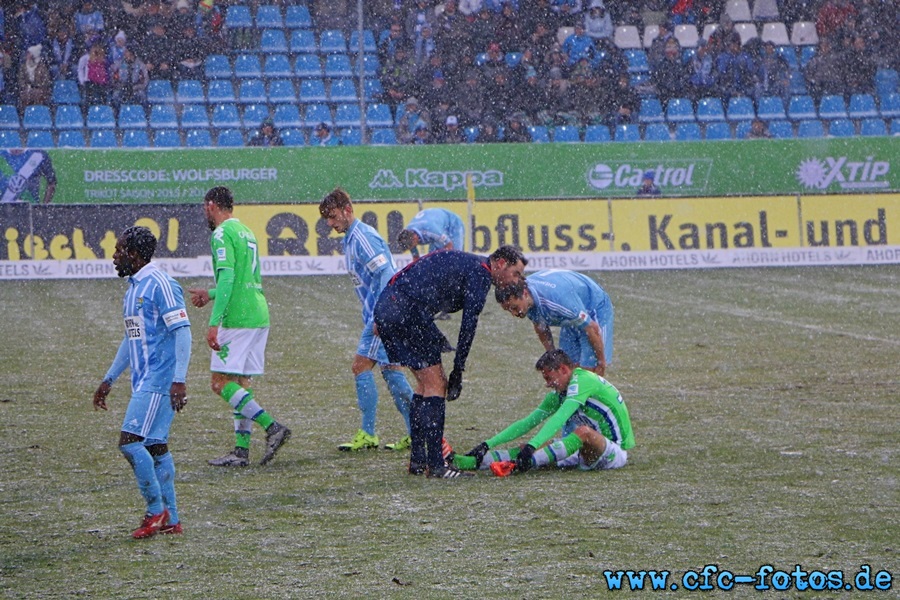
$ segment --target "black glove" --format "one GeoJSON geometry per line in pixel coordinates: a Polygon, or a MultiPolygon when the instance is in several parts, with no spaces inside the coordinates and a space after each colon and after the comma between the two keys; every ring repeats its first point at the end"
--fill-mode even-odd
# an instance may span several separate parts
{"type": "Polygon", "coordinates": [[[520,472],[527,472],[532,466],[532,458],[536,450],[532,445],[526,443],[520,450],[516,460],[516,470],[520,472]]]}
{"type": "Polygon", "coordinates": [[[447,395],[446,400],[451,401],[455,400],[460,396],[462,389],[462,370],[454,369],[450,374],[448,381],[447,395]]]}
{"type": "Polygon", "coordinates": [[[467,453],[467,456],[471,456],[475,458],[476,462],[476,469],[479,468],[485,456],[489,450],[489,448],[486,442],[482,442],[467,453]]]}

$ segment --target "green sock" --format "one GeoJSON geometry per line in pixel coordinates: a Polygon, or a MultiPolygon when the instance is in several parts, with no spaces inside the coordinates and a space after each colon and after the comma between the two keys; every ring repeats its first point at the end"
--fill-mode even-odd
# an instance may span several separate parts
{"type": "Polygon", "coordinates": [[[476,465],[475,459],[476,458],[472,456],[456,454],[453,459],[454,464],[458,469],[463,470],[474,470],[478,469],[478,465],[476,465]]]}
{"type": "Polygon", "coordinates": [[[230,382],[224,386],[221,396],[232,406],[234,410],[245,418],[250,419],[266,429],[276,421],[255,401],[253,390],[249,388],[245,389],[235,382],[230,382]]]}

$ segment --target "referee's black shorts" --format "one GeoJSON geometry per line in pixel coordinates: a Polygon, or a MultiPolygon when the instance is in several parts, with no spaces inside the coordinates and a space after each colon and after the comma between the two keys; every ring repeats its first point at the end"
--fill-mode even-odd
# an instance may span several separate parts
{"type": "Polygon", "coordinates": [[[403,294],[393,291],[389,285],[382,291],[374,311],[374,321],[390,361],[417,370],[441,364],[441,353],[447,343],[446,338],[434,322],[433,315],[422,310],[421,306],[411,300],[403,294]]]}

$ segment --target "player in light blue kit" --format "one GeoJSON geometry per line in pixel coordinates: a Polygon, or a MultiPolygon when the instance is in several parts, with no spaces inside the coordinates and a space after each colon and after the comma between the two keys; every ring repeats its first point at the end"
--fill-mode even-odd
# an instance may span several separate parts
{"type": "MultiPolygon", "coordinates": [[[[358,404],[362,414],[362,424],[352,441],[339,445],[339,450],[354,451],[379,447],[379,440],[375,430],[378,393],[372,369],[378,364],[399,412],[403,416],[408,433],[410,404],[413,392],[405,376],[398,365],[391,365],[380,339],[373,333],[373,310],[379,295],[397,270],[388,245],[376,230],[355,217],[350,197],[344,190],[337,188],[324,197],[319,207],[320,214],[337,233],[345,234],[342,243],[347,269],[354,281],[356,292],[362,304],[362,317],[364,326],[351,369],[355,378],[358,404]]],[[[390,450],[407,450],[410,445],[410,438],[407,434],[400,442],[385,445],[390,450]]]]}
{"type": "Polygon", "coordinates": [[[429,252],[438,249],[447,249],[464,250],[465,228],[463,221],[459,216],[448,210],[440,208],[429,208],[419,212],[399,234],[397,240],[401,250],[409,250],[415,259],[419,257],[417,246],[421,244],[429,244],[429,252]]]}
{"type": "Polygon", "coordinates": [[[174,484],[175,466],[167,445],[169,431],[175,412],[182,409],[187,401],[185,380],[191,351],[191,332],[182,290],[179,284],[151,262],[158,241],[147,227],[132,227],[125,230],[117,241],[113,262],[120,277],[128,277],[129,286],[124,299],[124,319],[125,333],[113,363],[94,394],[93,405],[95,409],[107,410],[106,399],[114,382],[129,367],[131,371],[132,396],[127,408],[120,434],[119,449],[131,465],[141,493],[147,504],[146,514],[141,526],[131,534],[137,539],[149,537],[158,533],[181,534],[182,528],[177,511],[174,484]]]}
{"type": "Polygon", "coordinates": [[[533,323],[535,331],[547,352],[555,348],[550,326],[560,326],[559,346],[580,368],[593,371],[601,376],[605,375],[607,365],[613,361],[613,325],[614,309],[608,294],[592,279],[580,273],[566,270],[543,270],[529,275],[525,280],[496,290],[495,296],[503,309],[520,318],[528,317],[533,323]]]}

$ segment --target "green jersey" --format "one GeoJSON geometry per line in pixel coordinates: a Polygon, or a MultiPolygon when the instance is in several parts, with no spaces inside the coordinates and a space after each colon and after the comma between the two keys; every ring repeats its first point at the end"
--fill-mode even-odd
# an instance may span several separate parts
{"type": "Polygon", "coordinates": [[[226,328],[263,328],[269,326],[269,312],[261,281],[261,271],[257,240],[253,232],[234,217],[225,221],[214,230],[211,239],[212,262],[216,281],[216,288],[211,296],[216,300],[209,323],[211,327],[219,325],[226,328]]]}
{"type": "Polygon", "coordinates": [[[632,448],[635,444],[628,410],[617,388],[602,377],[590,371],[576,367],[564,395],[554,391],[547,394],[538,408],[525,418],[512,424],[486,442],[490,448],[516,439],[527,433],[542,422],[547,421],[528,443],[538,449],[562,429],[562,437],[574,431],[579,425],[586,425],[596,430],[625,450],[632,448]]]}

